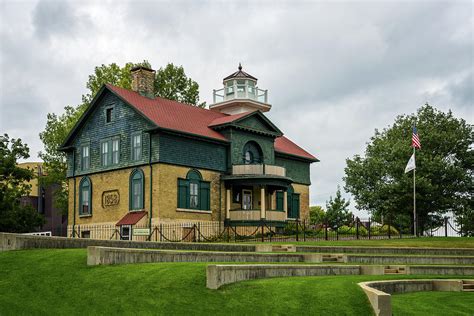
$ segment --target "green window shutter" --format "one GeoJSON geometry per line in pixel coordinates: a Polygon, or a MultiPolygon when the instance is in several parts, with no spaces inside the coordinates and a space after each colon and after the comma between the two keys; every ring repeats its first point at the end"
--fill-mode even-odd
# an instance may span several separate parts
{"type": "Polygon", "coordinates": [[[277,191],[276,194],[276,209],[282,211],[284,210],[283,202],[284,200],[284,193],[280,191],[277,191]]]}
{"type": "Polygon", "coordinates": [[[185,179],[178,179],[178,208],[189,208],[189,181],[185,179]]]}
{"type": "Polygon", "coordinates": [[[200,183],[199,202],[199,209],[204,210],[210,210],[210,183],[208,182],[201,181],[200,183]]]}
{"type": "Polygon", "coordinates": [[[292,194],[292,218],[299,218],[299,213],[300,203],[299,198],[300,198],[299,194],[292,194]]]}

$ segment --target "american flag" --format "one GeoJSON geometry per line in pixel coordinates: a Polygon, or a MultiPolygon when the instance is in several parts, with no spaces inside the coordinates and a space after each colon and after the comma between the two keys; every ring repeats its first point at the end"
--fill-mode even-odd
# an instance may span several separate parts
{"type": "Polygon", "coordinates": [[[417,132],[417,128],[415,127],[413,127],[412,142],[412,147],[416,148],[421,149],[421,145],[419,137],[417,132]]]}

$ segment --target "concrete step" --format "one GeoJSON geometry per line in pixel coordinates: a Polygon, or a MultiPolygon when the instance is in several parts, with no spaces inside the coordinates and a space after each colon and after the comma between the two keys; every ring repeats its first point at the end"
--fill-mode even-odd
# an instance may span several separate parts
{"type": "Polygon", "coordinates": [[[400,272],[396,269],[386,269],[388,268],[384,269],[384,274],[397,274],[400,272]]]}
{"type": "Polygon", "coordinates": [[[463,289],[470,289],[474,290],[474,284],[463,284],[463,289]]]}
{"type": "Polygon", "coordinates": [[[336,257],[323,257],[322,260],[324,262],[338,262],[338,258],[336,257]]]}
{"type": "Polygon", "coordinates": [[[474,284],[474,280],[463,280],[463,284],[474,284]]]}
{"type": "Polygon", "coordinates": [[[463,292],[474,292],[474,289],[463,289],[463,292]]]}

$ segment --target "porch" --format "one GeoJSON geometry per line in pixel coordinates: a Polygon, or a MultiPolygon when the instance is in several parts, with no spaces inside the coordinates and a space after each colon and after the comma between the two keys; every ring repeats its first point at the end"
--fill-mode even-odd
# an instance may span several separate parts
{"type": "Polygon", "coordinates": [[[292,179],[285,177],[285,169],[277,166],[257,165],[239,165],[233,167],[233,174],[228,176],[223,177],[226,186],[225,203],[226,216],[225,221],[226,225],[237,226],[252,226],[264,223],[270,224],[276,226],[283,226],[286,222],[299,219],[299,194],[295,194],[291,185],[292,179]]]}

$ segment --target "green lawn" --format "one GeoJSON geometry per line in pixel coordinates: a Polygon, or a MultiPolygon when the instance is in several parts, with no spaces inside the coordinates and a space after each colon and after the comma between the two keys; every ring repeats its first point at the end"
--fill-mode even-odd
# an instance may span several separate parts
{"type": "MultiPolygon", "coordinates": [[[[219,290],[210,290],[205,287],[205,263],[167,263],[87,267],[86,262],[86,249],[50,250],[36,250],[14,251],[0,253],[0,315],[46,314],[50,315],[147,314],[176,315],[307,315],[371,315],[371,309],[365,295],[357,285],[358,282],[379,279],[403,278],[403,276],[337,276],[264,279],[238,283],[226,286],[219,290]]],[[[474,294],[462,293],[456,299],[456,308],[465,315],[470,315],[467,306],[471,307],[474,294]]],[[[445,304],[429,315],[452,315],[453,308],[445,304]]],[[[432,304],[430,299],[423,305],[413,305],[418,307],[432,304]]],[[[454,293],[447,293],[447,297],[454,293]]],[[[430,292],[428,298],[432,297],[430,292]]]]}
{"type": "Polygon", "coordinates": [[[398,238],[386,239],[373,240],[375,239],[367,240],[369,239],[351,240],[326,241],[324,240],[320,241],[292,242],[272,242],[275,244],[291,244],[304,245],[327,246],[363,246],[386,247],[437,247],[460,248],[474,248],[474,237],[425,237],[421,238],[402,239],[398,238]]]}
{"type": "Polygon", "coordinates": [[[392,308],[395,315],[406,316],[433,315],[457,316],[466,315],[474,316],[474,293],[460,292],[414,292],[410,293],[392,295],[392,308]],[[428,302],[424,304],[419,304],[422,302],[428,302]]]}

